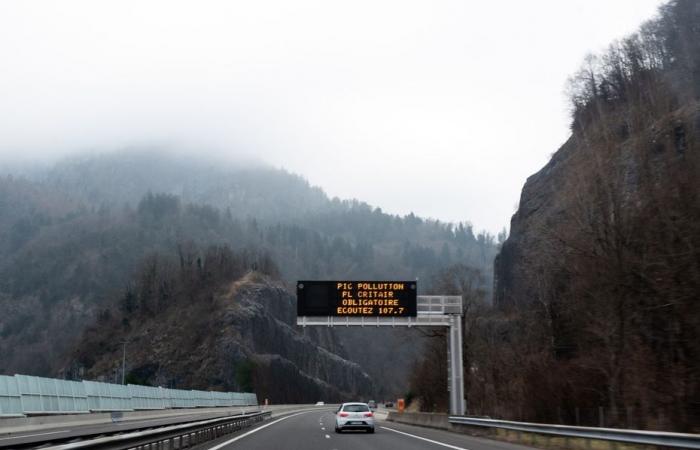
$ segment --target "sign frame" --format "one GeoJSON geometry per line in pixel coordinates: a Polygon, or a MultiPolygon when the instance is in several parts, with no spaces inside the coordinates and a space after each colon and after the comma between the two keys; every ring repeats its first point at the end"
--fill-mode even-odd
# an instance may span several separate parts
{"type": "Polygon", "coordinates": [[[338,280],[301,280],[296,283],[297,293],[297,317],[366,317],[397,318],[416,317],[418,313],[417,300],[417,281],[392,281],[338,280]]]}

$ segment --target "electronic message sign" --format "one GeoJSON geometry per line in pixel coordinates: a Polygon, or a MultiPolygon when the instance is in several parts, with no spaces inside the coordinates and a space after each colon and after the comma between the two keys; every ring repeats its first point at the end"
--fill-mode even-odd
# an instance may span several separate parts
{"type": "Polygon", "coordinates": [[[417,313],[417,288],[416,281],[297,281],[297,310],[298,316],[354,316],[415,317],[417,313]]]}

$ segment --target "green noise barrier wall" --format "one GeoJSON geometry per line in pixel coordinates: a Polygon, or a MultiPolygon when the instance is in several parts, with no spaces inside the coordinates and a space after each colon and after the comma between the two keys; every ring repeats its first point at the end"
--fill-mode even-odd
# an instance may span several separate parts
{"type": "Polygon", "coordinates": [[[98,412],[169,409],[176,408],[258,406],[257,397],[252,393],[239,393],[172,389],[135,385],[121,385],[91,381],[72,381],[21,375],[10,376],[0,375],[0,417],[18,417],[28,415],[53,414],[72,414],[98,412]]]}

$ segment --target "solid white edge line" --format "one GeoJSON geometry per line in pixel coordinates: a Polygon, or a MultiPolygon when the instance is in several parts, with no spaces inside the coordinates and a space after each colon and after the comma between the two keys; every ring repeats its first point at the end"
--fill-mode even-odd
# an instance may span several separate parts
{"type": "Polygon", "coordinates": [[[382,426],[380,428],[411,437],[445,447],[457,450],[470,450],[465,448],[451,445],[419,436],[386,427],[382,426]]]}
{"type": "Polygon", "coordinates": [[[261,426],[245,433],[232,439],[225,442],[209,448],[208,450],[218,450],[228,445],[245,437],[277,423],[284,420],[303,414],[310,412],[311,411],[303,411],[287,416],[283,417],[274,421],[261,426]]]}
{"type": "Polygon", "coordinates": [[[69,430],[64,430],[52,432],[48,432],[35,434],[18,434],[14,436],[0,438],[0,440],[4,440],[17,439],[27,437],[41,436],[44,435],[57,434],[70,432],[71,430],[67,429],[69,430]]]}

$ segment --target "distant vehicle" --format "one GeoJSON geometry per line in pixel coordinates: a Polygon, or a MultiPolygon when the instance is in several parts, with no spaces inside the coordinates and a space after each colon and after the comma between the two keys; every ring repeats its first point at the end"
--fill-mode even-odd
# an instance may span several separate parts
{"type": "Polygon", "coordinates": [[[389,402],[385,402],[384,406],[387,408],[391,408],[394,407],[394,403],[390,401],[389,402]]]}
{"type": "Polygon", "coordinates": [[[369,400],[367,403],[370,408],[370,409],[375,410],[377,409],[377,404],[375,400],[369,400]]]}
{"type": "Polygon", "coordinates": [[[318,401],[316,404],[316,406],[322,406],[326,404],[322,401],[318,401]]]}
{"type": "Polygon", "coordinates": [[[340,433],[345,430],[364,430],[369,433],[374,433],[375,427],[374,415],[367,403],[343,403],[336,413],[336,419],[335,432],[340,433]]]}

